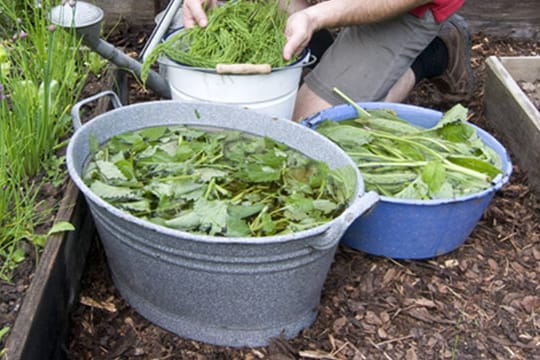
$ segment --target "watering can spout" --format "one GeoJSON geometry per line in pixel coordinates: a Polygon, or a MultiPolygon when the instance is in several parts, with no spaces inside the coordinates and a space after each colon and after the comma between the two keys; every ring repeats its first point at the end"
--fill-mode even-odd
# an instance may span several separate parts
{"type": "MultiPolygon", "coordinates": [[[[77,34],[85,44],[104,58],[118,66],[119,68],[128,69],[136,76],[140,79],[142,65],[140,62],[132,58],[113,46],[113,45],[100,38],[101,25],[104,15],[102,9],[92,4],[82,1],[76,1],[73,6],[68,3],[54,7],[50,13],[50,19],[53,24],[66,28],[75,29],[77,34]]],[[[146,85],[157,93],[161,97],[167,99],[171,99],[171,94],[169,85],[166,79],[155,71],[151,70],[146,81],[146,85]]]]}
{"type": "MultiPolygon", "coordinates": [[[[106,59],[123,69],[130,69],[134,75],[140,78],[142,65],[140,62],[122,52],[109,43],[99,38],[97,40],[92,42],[86,41],[85,42],[90,48],[106,59]]],[[[168,99],[172,98],[169,85],[165,78],[158,74],[157,72],[150,70],[150,71],[146,80],[146,85],[157,93],[163,98],[168,99]]]]}

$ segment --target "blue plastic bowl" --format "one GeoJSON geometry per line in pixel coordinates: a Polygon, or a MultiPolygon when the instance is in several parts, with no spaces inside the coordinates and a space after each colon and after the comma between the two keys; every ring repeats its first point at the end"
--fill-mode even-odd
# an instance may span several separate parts
{"type": "MultiPolygon", "coordinates": [[[[512,171],[512,165],[506,150],[495,138],[479,127],[472,125],[484,143],[494,149],[501,158],[503,166],[501,175],[496,178],[490,188],[478,193],[453,199],[433,200],[408,200],[381,196],[379,201],[372,210],[354,221],[342,237],[341,243],[349,247],[374,255],[398,259],[423,259],[435,257],[452,251],[465,242],[477,224],[496,192],[508,181],[512,171]]],[[[387,108],[395,110],[399,117],[415,125],[427,128],[434,126],[442,116],[441,112],[434,110],[411,105],[392,103],[373,102],[358,104],[365,109],[387,108]]],[[[326,109],[309,117],[303,121],[304,125],[314,129],[323,120],[339,121],[357,117],[357,113],[353,106],[346,104],[326,109]]]]}

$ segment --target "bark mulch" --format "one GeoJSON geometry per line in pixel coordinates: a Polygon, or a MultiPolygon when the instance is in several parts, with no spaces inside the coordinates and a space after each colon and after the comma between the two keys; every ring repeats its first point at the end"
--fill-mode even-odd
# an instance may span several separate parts
{"type": "MultiPolygon", "coordinates": [[[[469,238],[460,248],[446,255],[423,261],[399,261],[370,255],[340,246],[324,287],[318,316],[314,324],[289,341],[278,337],[267,347],[239,349],[215,346],[179,337],[152,324],[136,313],[119,295],[111,281],[103,251],[97,239],[92,250],[88,270],[84,278],[80,304],[73,312],[71,338],[67,346],[69,357],[75,359],[309,359],[540,359],[540,209],[538,199],[530,191],[522,171],[516,165],[510,182],[499,191],[469,238]]],[[[483,91],[484,61],[488,55],[512,56],[517,55],[539,55],[540,44],[506,39],[494,39],[482,34],[475,34],[473,50],[473,64],[478,81],[474,96],[463,104],[472,111],[472,122],[490,131],[489,123],[483,114],[483,91]]],[[[427,84],[421,84],[407,102],[444,111],[454,104],[434,103],[437,93],[427,84]]],[[[504,143],[504,135],[491,133],[504,143]]],[[[130,90],[140,97],[140,93],[134,85],[130,90]]]]}
{"type": "MultiPolygon", "coordinates": [[[[179,337],[150,323],[136,312],[120,297],[111,280],[103,250],[98,239],[94,240],[89,256],[79,302],[72,313],[70,335],[65,351],[69,359],[268,359],[276,360],[309,359],[540,359],[540,199],[530,191],[523,170],[515,166],[510,182],[498,192],[473,232],[463,245],[453,252],[430,260],[416,261],[395,260],[372,256],[340,246],[324,287],[317,320],[293,339],[276,338],[266,347],[240,349],[215,346],[179,337]]],[[[474,96],[461,103],[473,113],[471,121],[487,130],[504,144],[504,134],[494,133],[483,113],[483,79],[485,71],[484,61],[489,55],[511,56],[540,54],[540,43],[496,38],[476,33],[473,40],[473,66],[478,80],[474,96]]],[[[30,262],[17,270],[13,284],[1,283],[0,319],[2,324],[12,324],[31,278],[34,265],[30,262]]],[[[130,51],[139,51],[144,43],[148,30],[120,29],[109,41],[130,51]]],[[[426,83],[420,85],[408,99],[409,103],[445,111],[452,105],[438,102],[435,90],[426,83]]],[[[132,80],[129,93],[130,103],[156,99],[132,80]]],[[[100,88],[99,79],[89,85],[86,95],[100,88]]]]}

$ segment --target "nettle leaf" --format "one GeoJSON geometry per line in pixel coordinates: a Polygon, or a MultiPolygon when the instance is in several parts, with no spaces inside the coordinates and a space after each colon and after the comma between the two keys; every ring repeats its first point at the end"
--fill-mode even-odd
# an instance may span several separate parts
{"type": "Polygon", "coordinates": [[[227,201],[215,200],[208,201],[202,198],[194,203],[194,210],[200,219],[201,227],[210,234],[215,234],[222,233],[226,228],[228,216],[227,207],[227,201]]]}
{"type": "Polygon", "coordinates": [[[174,161],[174,157],[160,147],[150,147],[140,154],[138,158],[138,163],[142,165],[164,164],[170,163],[174,161]]]}
{"type": "Polygon", "coordinates": [[[108,200],[137,200],[141,197],[139,191],[130,188],[110,185],[96,179],[90,186],[90,190],[98,196],[108,200]]]}
{"type": "Polygon", "coordinates": [[[178,216],[168,220],[164,221],[165,226],[180,230],[186,231],[195,230],[200,226],[201,220],[200,216],[198,215],[196,211],[186,211],[178,216]]]}
{"type": "Polygon", "coordinates": [[[328,166],[319,168],[315,162],[311,163],[307,163],[302,166],[298,166],[293,168],[289,168],[286,174],[288,178],[302,183],[309,184],[312,186],[319,186],[323,180],[320,178],[326,178],[328,174],[328,166]]]}
{"type": "Polygon", "coordinates": [[[177,126],[173,126],[169,129],[174,132],[178,134],[179,134],[188,141],[191,141],[203,138],[205,137],[207,133],[205,130],[199,129],[193,127],[177,126]]]}
{"type": "Polygon", "coordinates": [[[174,141],[170,141],[159,146],[159,148],[169,155],[169,156],[173,157],[176,155],[178,148],[178,143],[174,141]]]}
{"type": "Polygon", "coordinates": [[[329,175],[330,177],[331,170],[328,164],[324,162],[309,161],[306,166],[311,169],[315,169],[309,179],[308,184],[313,188],[318,188],[321,186],[326,185],[329,175]]]}
{"type": "Polygon", "coordinates": [[[262,164],[251,163],[246,165],[236,173],[234,174],[235,178],[244,179],[251,182],[258,183],[270,182],[278,180],[281,176],[281,168],[276,168],[262,164]]]}
{"type": "Polygon", "coordinates": [[[150,127],[143,129],[139,130],[139,135],[146,140],[151,142],[156,141],[164,137],[169,128],[165,126],[152,126],[154,127],[150,127]]]}
{"type": "Polygon", "coordinates": [[[89,136],[89,146],[90,154],[96,154],[100,149],[100,145],[98,140],[94,134],[92,132],[89,136]]]}
{"type": "Polygon", "coordinates": [[[97,160],[96,165],[101,174],[107,179],[112,180],[127,180],[126,176],[123,173],[116,165],[110,162],[102,161],[98,161],[97,160]]]}
{"type": "Polygon", "coordinates": [[[198,177],[201,181],[205,182],[209,182],[212,178],[221,178],[225,177],[229,175],[229,172],[218,169],[212,168],[199,168],[194,170],[193,174],[198,177]]]}
{"type": "Polygon", "coordinates": [[[132,160],[123,159],[123,160],[116,161],[114,164],[127,180],[131,180],[136,178],[134,169],[133,162],[132,160]]]}
{"type": "Polygon", "coordinates": [[[205,185],[197,182],[192,179],[186,179],[172,180],[168,182],[162,182],[157,179],[148,184],[147,188],[158,197],[163,196],[169,196],[177,198],[187,198],[186,196],[191,193],[196,192],[196,197],[200,196],[202,190],[204,189],[205,185]]]}
{"type": "Polygon", "coordinates": [[[438,161],[430,161],[423,167],[422,174],[422,179],[424,183],[428,186],[430,193],[435,193],[439,191],[439,190],[446,181],[446,170],[442,162],[438,161]]]}
{"type": "Polygon", "coordinates": [[[253,157],[256,162],[264,164],[274,168],[279,169],[285,164],[287,160],[287,155],[282,152],[278,150],[273,150],[258,154],[254,154],[253,157]]]}
{"type": "Polygon", "coordinates": [[[237,132],[233,132],[231,135],[226,138],[223,146],[224,150],[224,155],[226,159],[232,160],[240,163],[243,162],[248,155],[256,153],[257,151],[265,148],[264,138],[254,139],[254,141],[245,141],[245,138],[242,138],[241,133],[237,132]]]}
{"type": "Polygon", "coordinates": [[[181,143],[176,149],[176,153],[174,157],[174,161],[179,162],[181,162],[190,159],[194,156],[195,151],[190,143],[186,142],[181,143]]]}
{"type": "Polygon", "coordinates": [[[139,151],[138,151],[136,156],[134,158],[142,163],[142,160],[147,159],[152,159],[156,153],[157,149],[157,147],[153,146],[149,146],[144,149],[145,150],[139,151]]]}
{"type": "Polygon", "coordinates": [[[231,216],[227,220],[227,227],[225,235],[229,237],[247,237],[252,235],[251,230],[246,221],[240,218],[236,218],[231,216]]]}
{"type": "Polygon", "coordinates": [[[175,184],[173,183],[167,183],[156,181],[151,181],[146,187],[148,191],[158,198],[160,198],[164,196],[169,197],[173,196],[175,192],[175,184]]]}
{"type": "Polygon", "coordinates": [[[338,207],[336,203],[332,201],[324,199],[319,199],[321,200],[314,200],[313,203],[313,207],[316,209],[321,211],[326,214],[329,214],[336,210],[338,207]]]}
{"type": "Polygon", "coordinates": [[[109,144],[114,151],[114,146],[118,146],[117,144],[129,145],[133,145],[144,141],[143,137],[141,136],[140,132],[127,132],[116,135],[113,139],[111,139],[110,144],[109,144]]]}
{"type": "Polygon", "coordinates": [[[117,205],[119,208],[137,213],[147,213],[151,211],[151,207],[150,202],[148,199],[142,199],[142,200],[130,202],[126,202],[118,203],[117,205]]]}
{"type": "Polygon", "coordinates": [[[229,206],[228,211],[231,217],[236,218],[243,219],[257,214],[264,209],[266,205],[262,203],[255,203],[257,204],[243,205],[233,205],[229,206]]]}
{"type": "Polygon", "coordinates": [[[272,235],[276,233],[277,229],[277,225],[273,219],[272,218],[270,214],[266,213],[264,214],[263,214],[261,218],[262,222],[262,231],[263,231],[265,235],[272,235]]]}
{"type": "Polygon", "coordinates": [[[287,208],[288,213],[288,217],[296,221],[298,221],[308,217],[307,213],[314,209],[313,199],[305,197],[301,194],[296,193],[289,196],[286,201],[288,205],[287,208]]]}
{"type": "Polygon", "coordinates": [[[149,145],[140,135],[135,132],[129,132],[115,136],[108,141],[107,145],[107,149],[112,153],[134,152],[136,153],[142,151],[148,147],[149,145]]]}

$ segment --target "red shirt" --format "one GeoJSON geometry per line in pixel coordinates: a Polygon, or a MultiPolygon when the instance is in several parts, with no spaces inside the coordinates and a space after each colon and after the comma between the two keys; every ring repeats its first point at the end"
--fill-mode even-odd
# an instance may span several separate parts
{"type": "Polygon", "coordinates": [[[442,22],[458,10],[463,4],[465,0],[435,0],[427,4],[419,7],[409,12],[415,16],[420,17],[424,15],[427,10],[431,10],[434,17],[437,22],[442,22]]]}

